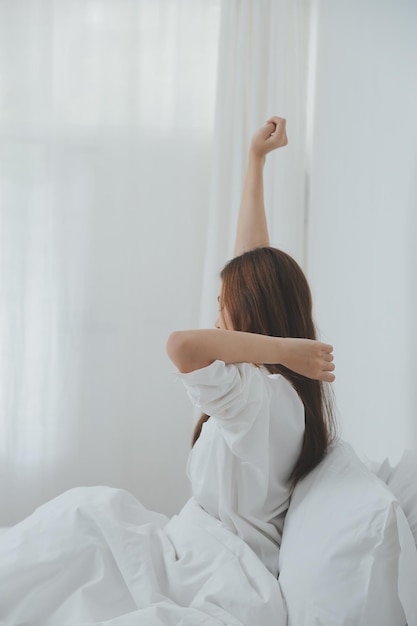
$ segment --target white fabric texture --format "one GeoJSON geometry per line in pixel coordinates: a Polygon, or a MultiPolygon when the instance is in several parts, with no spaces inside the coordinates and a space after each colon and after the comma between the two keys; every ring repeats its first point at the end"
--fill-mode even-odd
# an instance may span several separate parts
{"type": "Polygon", "coordinates": [[[190,500],[179,514],[169,521],[165,516],[148,511],[128,492],[105,487],[73,488],[41,507],[25,520],[0,536],[0,626],[91,626],[96,625],[121,626],[245,626],[256,624],[267,626],[286,626],[286,613],[278,583],[245,543],[202,509],[194,500],[190,500]]]}
{"type": "Polygon", "coordinates": [[[289,505],[289,490],[288,479],[301,451],[305,426],[304,406],[291,384],[280,375],[271,375],[265,370],[246,363],[225,365],[223,361],[216,361],[207,367],[180,376],[194,405],[211,417],[203,426],[202,432],[189,457],[188,472],[194,497],[205,510],[244,540],[254,551],[274,576],[278,576],[278,556],[282,533],[283,517],[289,505]]]}
{"type": "Polygon", "coordinates": [[[288,626],[344,626],[351,624],[357,626],[406,626],[417,626],[417,550],[403,511],[395,497],[377,477],[367,469],[347,443],[340,442],[330,450],[322,463],[296,486],[286,518],[279,558],[279,580],[288,611],[288,626]]]}
{"type": "Polygon", "coordinates": [[[417,451],[410,450],[406,450],[397,464],[391,465],[387,457],[383,463],[373,463],[370,467],[380,479],[384,481],[400,503],[403,510],[407,518],[408,523],[413,534],[416,545],[417,547],[417,451]]]}

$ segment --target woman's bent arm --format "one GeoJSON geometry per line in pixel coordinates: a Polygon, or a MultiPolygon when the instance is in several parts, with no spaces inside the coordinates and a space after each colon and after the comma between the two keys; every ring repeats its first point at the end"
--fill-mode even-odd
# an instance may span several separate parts
{"type": "Polygon", "coordinates": [[[237,331],[215,329],[199,330],[175,331],[168,337],[167,348],[168,355],[181,373],[187,373],[207,366],[216,360],[221,360],[227,363],[237,363],[244,362],[262,364],[280,364],[304,376],[318,380],[332,382],[335,378],[332,372],[334,370],[332,350],[332,346],[313,340],[298,338],[284,338],[237,331]]]}
{"type": "Polygon", "coordinates": [[[263,170],[267,153],[288,143],[286,132],[286,123],[283,118],[273,117],[260,129],[253,136],[250,147],[248,165],[242,195],[239,213],[235,246],[234,257],[252,249],[269,245],[269,237],[264,202],[263,170]]]}

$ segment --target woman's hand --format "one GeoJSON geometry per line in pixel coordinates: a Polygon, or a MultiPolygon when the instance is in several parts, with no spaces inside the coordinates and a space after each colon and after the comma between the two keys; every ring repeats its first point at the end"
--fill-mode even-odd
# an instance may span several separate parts
{"type": "Polygon", "coordinates": [[[252,139],[250,149],[253,154],[259,157],[265,157],[267,153],[277,148],[282,147],[288,144],[288,141],[286,131],[286,119],[275,116],[269,119],[264,126],[255,133],[252,139]]]}
{"type": "Polygon", "coordinates": [[[297,373],[312,379],[328,382],[333,382],[336,376],[332,373],[335,368],[333,361],[333,347],[318,341],[300,338],[286,338],[282,340],[282,353],[280,361],[282,365],[297,373]]]}

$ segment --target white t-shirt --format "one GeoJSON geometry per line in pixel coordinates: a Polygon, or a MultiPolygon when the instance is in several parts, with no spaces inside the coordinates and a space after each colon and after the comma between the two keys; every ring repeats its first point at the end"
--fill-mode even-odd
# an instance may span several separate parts
{"type": "Polygon", "coordinates": [[[207,367],[185,374],[179,374],[194,405],[211,417],[203,426],[202,432],[189,457],[187,469],[194,497],[203,508],[246,542],[274,575],[278,575],[278,556],[284,516],[289,504],[289,490],[288,479],[301,451],[305,426],[304,407],[300,398],[290,383],[283,377],[246,363],[226,365],[223,361],[216,361],[207,367]]]}

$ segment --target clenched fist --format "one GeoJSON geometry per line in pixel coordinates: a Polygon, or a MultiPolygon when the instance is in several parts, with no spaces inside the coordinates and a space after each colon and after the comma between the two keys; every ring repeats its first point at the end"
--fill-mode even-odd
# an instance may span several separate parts
{"type": "Polygon", "coordinates": [[[288,141],[286,131],[286,119],[275,116],[269,119],[264,126],[257,131],[252,138],[251,146],[251,150],[256,156],[263,157],[269,152],[280,147],[287,145],[288,141]]]}

